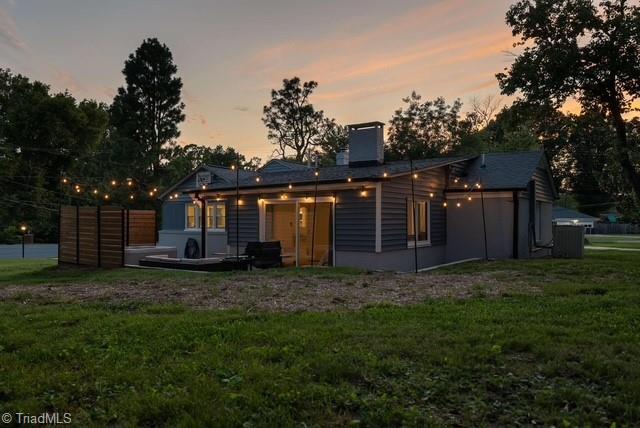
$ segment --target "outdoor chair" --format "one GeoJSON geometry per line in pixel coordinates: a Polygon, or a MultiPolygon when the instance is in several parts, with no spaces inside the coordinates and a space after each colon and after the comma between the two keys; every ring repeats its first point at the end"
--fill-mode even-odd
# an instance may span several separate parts
{"type": "Polygon", "coordinates": [[[271,242],[251,242],[247,243],[244,254],[250,258],[252,266],[259,268],[265,268],[282,267],[282,258],[280,241],[273,241],[271,242]]]}

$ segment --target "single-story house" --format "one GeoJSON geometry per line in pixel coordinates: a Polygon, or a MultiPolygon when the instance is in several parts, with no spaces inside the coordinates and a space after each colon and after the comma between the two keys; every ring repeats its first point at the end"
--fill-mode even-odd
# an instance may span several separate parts
{"type": "Polygon", "coordinates": [[[588,234],[594,227],[595,222],[599,221],[599,219],[574,210],[562,207],[554,207],[552,213],[552,223],[555,225],[561,225],[584,226],[588,234]]]}
{"type": "Polygon", "coordinates": [[[285,265],[347,266],[396,271],[411,271],[449,262],[473,258],[526,258],[549,254],[552,240],[552,207],[557,195],[546,155],[542,152],[490,153],[478,156],[466,156],[390,162],[384,160],[383,123],[373,122],[349,126],[349,151],[340,154],[336,165],[318,168],[281,160],[272,160],[256,171],[238,170],[231,166],[201,166],[163,193],[162,227],[159,233],[159,245],[176,246],[181,255],[188,238],[196,239],[204,256],[242,253],[248,242],[280,241],[285,265]]]}

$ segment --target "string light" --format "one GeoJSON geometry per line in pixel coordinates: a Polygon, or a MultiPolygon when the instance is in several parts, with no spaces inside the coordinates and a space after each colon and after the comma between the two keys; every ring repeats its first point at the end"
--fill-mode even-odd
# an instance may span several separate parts
{"type": "Polygon", "coordinates": [[[429,195],[431,199],[432,198],[434,197],[434,193],[430,193],[429,195]]]}
{"type": "Polygon", "coordinates": [[[154,194],[154,193],[152,190],[150,193],[149,191],[149,196],[153,196],[154,194]]]}
{"type": "Polygon", "coordinates": [[[112,186],[116,186],[117,185],[117,181],[116,180],[112,180],[111,183],[112,186]]]}
{"type": "Polygon", "coordinates": [[[290,189],[294,188],[293,187],[292,184],[289,184],[288,187],[290,189]]]}
{"type": "Polygon", "coordinates": [[[314,174],[316,177],[319,176],[319,172],[317,171],[316,170],[314,174]]]}
{"type": "Polygon", "coordinates": [[[20,229],[22,232],[26,232],[27,228],[27,226],[26,225],[22,225],[21,224],[20,229]]]}
{"type": "Polygon", "coordinates": [[[66,184],[68,183],[68,179],[67,178],[63,178],[62,181],[65,185],[66,184]]]}
{"type": "Polygon", "coordinates": [[[448,205],[447,201],[446,203],[445,201],[443,204],[443,208],[444,206],[446,208],[448,205]]]}
{"type": "Polygon", "coordinates": [[[467,201],[472,201],[472,197],[470,196],[469,195],[467,199],[469,200],[467,201]]]}
{"type": "Polygon", "coordinates": [[[480,183],[476,183],[476,186],[479,190],[481,187],[480,183]]]}
{"type": "Polygon", "coordinates": [[[349,183],[352,182],[352,178],[350,177],[349,176],[347,180],[349,183]]]}
{"type": "Polygon", "coordinates": [[[235,165],[231,165],[231,170],[235,170],[235,165]]]}
{"type": "Polygon", "coordinates": [[[110,198],[109,194],[105,194],[104,197],[105,200],[111,199],[110,198]]]}
{"type": "Polygon", "coordinates": [[[456,207],[459,207],[457,208],[461,207],[461,203],[459,202],[457,202],[456,205],[456,207]]]}
{"type": "Polygon", "coordinates": [[[414,175],[413,173],[413,178],[416,179],[418,178],[418,174],[416,172],[414,175]]]}
{"type": "Polygon", "coordinates": [[[170,196],[169,199],[172,200],[173,200],[173,196],[170,196]]]}
{"type": "Polygon", "coordinates": [[[454,183],[458,183],[459,179],[457,178],[455,178],[454,181],[454,183]]]}
{"type": "Polygon", "coordinates": [[[178,193],[175,193],[174,195],[174,199],[175,197],[176,199],[179,197],[178,193]]]}
{"type": "Polygon", "coordinates": [[[202,185],[202,189],[205,190],[206,190],[206,185],[202,185]]]}
{"type": "Polygon", "coordinates": [[[130,200],[133,200],[134,199],[134,195],[132,193],[129,197],[130,200]]]}
{"type": "Polygon", "coordinates": [[[468,186],[467,184],[464,184],[464,187],[465,189],[469,187],[468,186]]]}
{"type": "Polygon", "coordinates": [[[133,184],[131,180],[129,179],[128,178],[127,184],[130,188],[133,184]]]}
{"type": "Polygon", "coordinates": [[[256,179],[256,182],[260,182],[260,177],[256,177],[255,181],[256,179]]]}
{"type": "Polygon", "coordinates": [[[154,193],[158,191],[159,190],[155,187],[154,186],[153,191],[154,193]]]}
{"type": "Polygon", "coordinates": [[[82,192],[81,191],[80,187],[76,187],[76,192],[78,193],[82,192]]]}
{"type": "Polygon", "coordinates": [[[98,190],[96,189],[94,189],[93,192],[93,194],[97,195],[98,194],[98,190]]]}
{"type": "Polygon", "coordinates": [[[386,172],[384,172],[383,175],[384,178],[387,178],[388,177],[388,173],[386,172]]]}
{"type": "Polygon", "coordinates": [[[281,197],[281,199],[287,199],[287,195],[286,194],[282,194],[281,197]]]}

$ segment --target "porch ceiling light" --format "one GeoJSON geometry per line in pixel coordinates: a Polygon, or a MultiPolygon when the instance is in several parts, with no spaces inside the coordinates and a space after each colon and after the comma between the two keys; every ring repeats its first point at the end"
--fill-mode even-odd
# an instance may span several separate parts
{"type": "Polygon", "coordinates": [[[350,177],[348,177],[347,180],[347,182],[350,182],[348,183],[352,182],[352,178],[350,177]]]}
{"type": "Polygon", "coordinates": [[[443,208],[444,206],[446,208],[448,205],[447,201],[446,203],[445,201],[443,204],[443,208]]]}
{"type": "Polygon", "coordinates": [[[472,197],[470,196],[469,195],[467,199],[469,200],[467,201],[472,201],[472,197]]]}
{"type": "Polygon", "coordinates": [[[260,177],[256,177],[255,181],[256,179],[256,182],[260,182],[260,177]]]}
{"type": "Polygon", "coordinates": [[[360,194],[362,197],[366,197],[367,196],[367,192],[365,187],[363,186],[361,190],[360,194]]]}
{"type": "Polygon", "coordinates": [[[386,172],[384,172],[383,175],[384,178],[387,178],[388,177],[388,173],[386,172]]]}
{"type": "Polygon", "coordinates": [[[456,205],[456,207],[460,208],[461,207],[461,203],[459,202],[457,202],[456,205]]]}
{"type": "Polygon", "coordinates": [[[289,190],[290,189],[294,188],[293,187],[291,183],[288,185],[289,190]]]}
{"type": "Polygon", "coordinates": [[[434,197],[434,193],[430,193],[429,195],[431,199],[432,198],[434,197]]]}

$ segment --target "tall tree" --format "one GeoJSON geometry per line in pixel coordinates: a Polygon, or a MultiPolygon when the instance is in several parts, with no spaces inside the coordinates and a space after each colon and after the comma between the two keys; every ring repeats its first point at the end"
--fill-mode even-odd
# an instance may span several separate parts
{"type": "Polygon", "coordinates": [[[175,141],[180,134],[178,126],[185,118],[183,111],[185,107],[181,100],[182,81],[177,75],[177,67],[174,63],[172,53],[166,45],[161,43],[155,38],[146,39],[125,62],[123,72],[126,83],[126,87],[120,87],[111,107],[112,134],[116,142],[115,161],[126,166],[127,172],[140,179],[159,176],[163,157],[163,149],[175,141]]]}
{"type": "Polygon", "coordinates": [[[396,110],[390,122],[387,150],[390,158],[395,159],[409,158],[418,159],[440,156],[450,153],[455,150],[463,136],[470,132],[470,123],[460,118],[461,103],[458,99],[452,105],[448,105],[443,97],[439,97],[432,101],[421,102],[422,97],[414,91],[411,95],[403,99],[405,107],[396,110]]]}
{"type": "Polygon", "coordinates": [[[63,201],[59,180],[62,174],[71,174],[84,177],[93,174],[97,165],[95,158],[107,124],[106,107],[93,101],[77,102],[69,93],[50,94],[48,85],[14,74],[7,70],[0,69],[0,185],[3,190],[0,200],[0,241],[4,230],[15,231],[16,222],[26,222],[35,233],[38,240],[55,242],[57,227],[57,204],[63,201]]]}
{"type": "Polygon", "coordinates": [[[314,81],[303,82],[297,77],[290,79],[283,79],[283,88],[271,91],[271,100],[269,105],[263,107],[263,116],[262,120],[268,130],[268,139],[277,146],[276,151],[277,155],[282,158],[287,158],[287,152],[292,149],[294,160],[303,161],[308,151],[314,149],[322,143],[328,130],[327,123],[322,110],[316,110],[309,99],[313,92],[319,84],[314,81]]]}
{"type": "Polygon", "coordinates": [[[535,104],[549,103],[558,108],[570,97],[576,97],[587,110],[601,112],[613,126],[616,136],[612,147],[615,159],[635,196],[636,204],[640,201],[640,167],[632,154],[637,150],[629,136],[628,127],[623,116],[631,110],[632,103],[640,97],[640,9],[625,0],[601,1],[597,7],[591,0],[520,0],[509,9],[505,20],[512,29],[513,35],[519,38],[517,45],[523,46],[522,53],[517,56],[510,68],[497,75],[503,94],[512,95],[519,91],[527,102],[535,104]]]}

